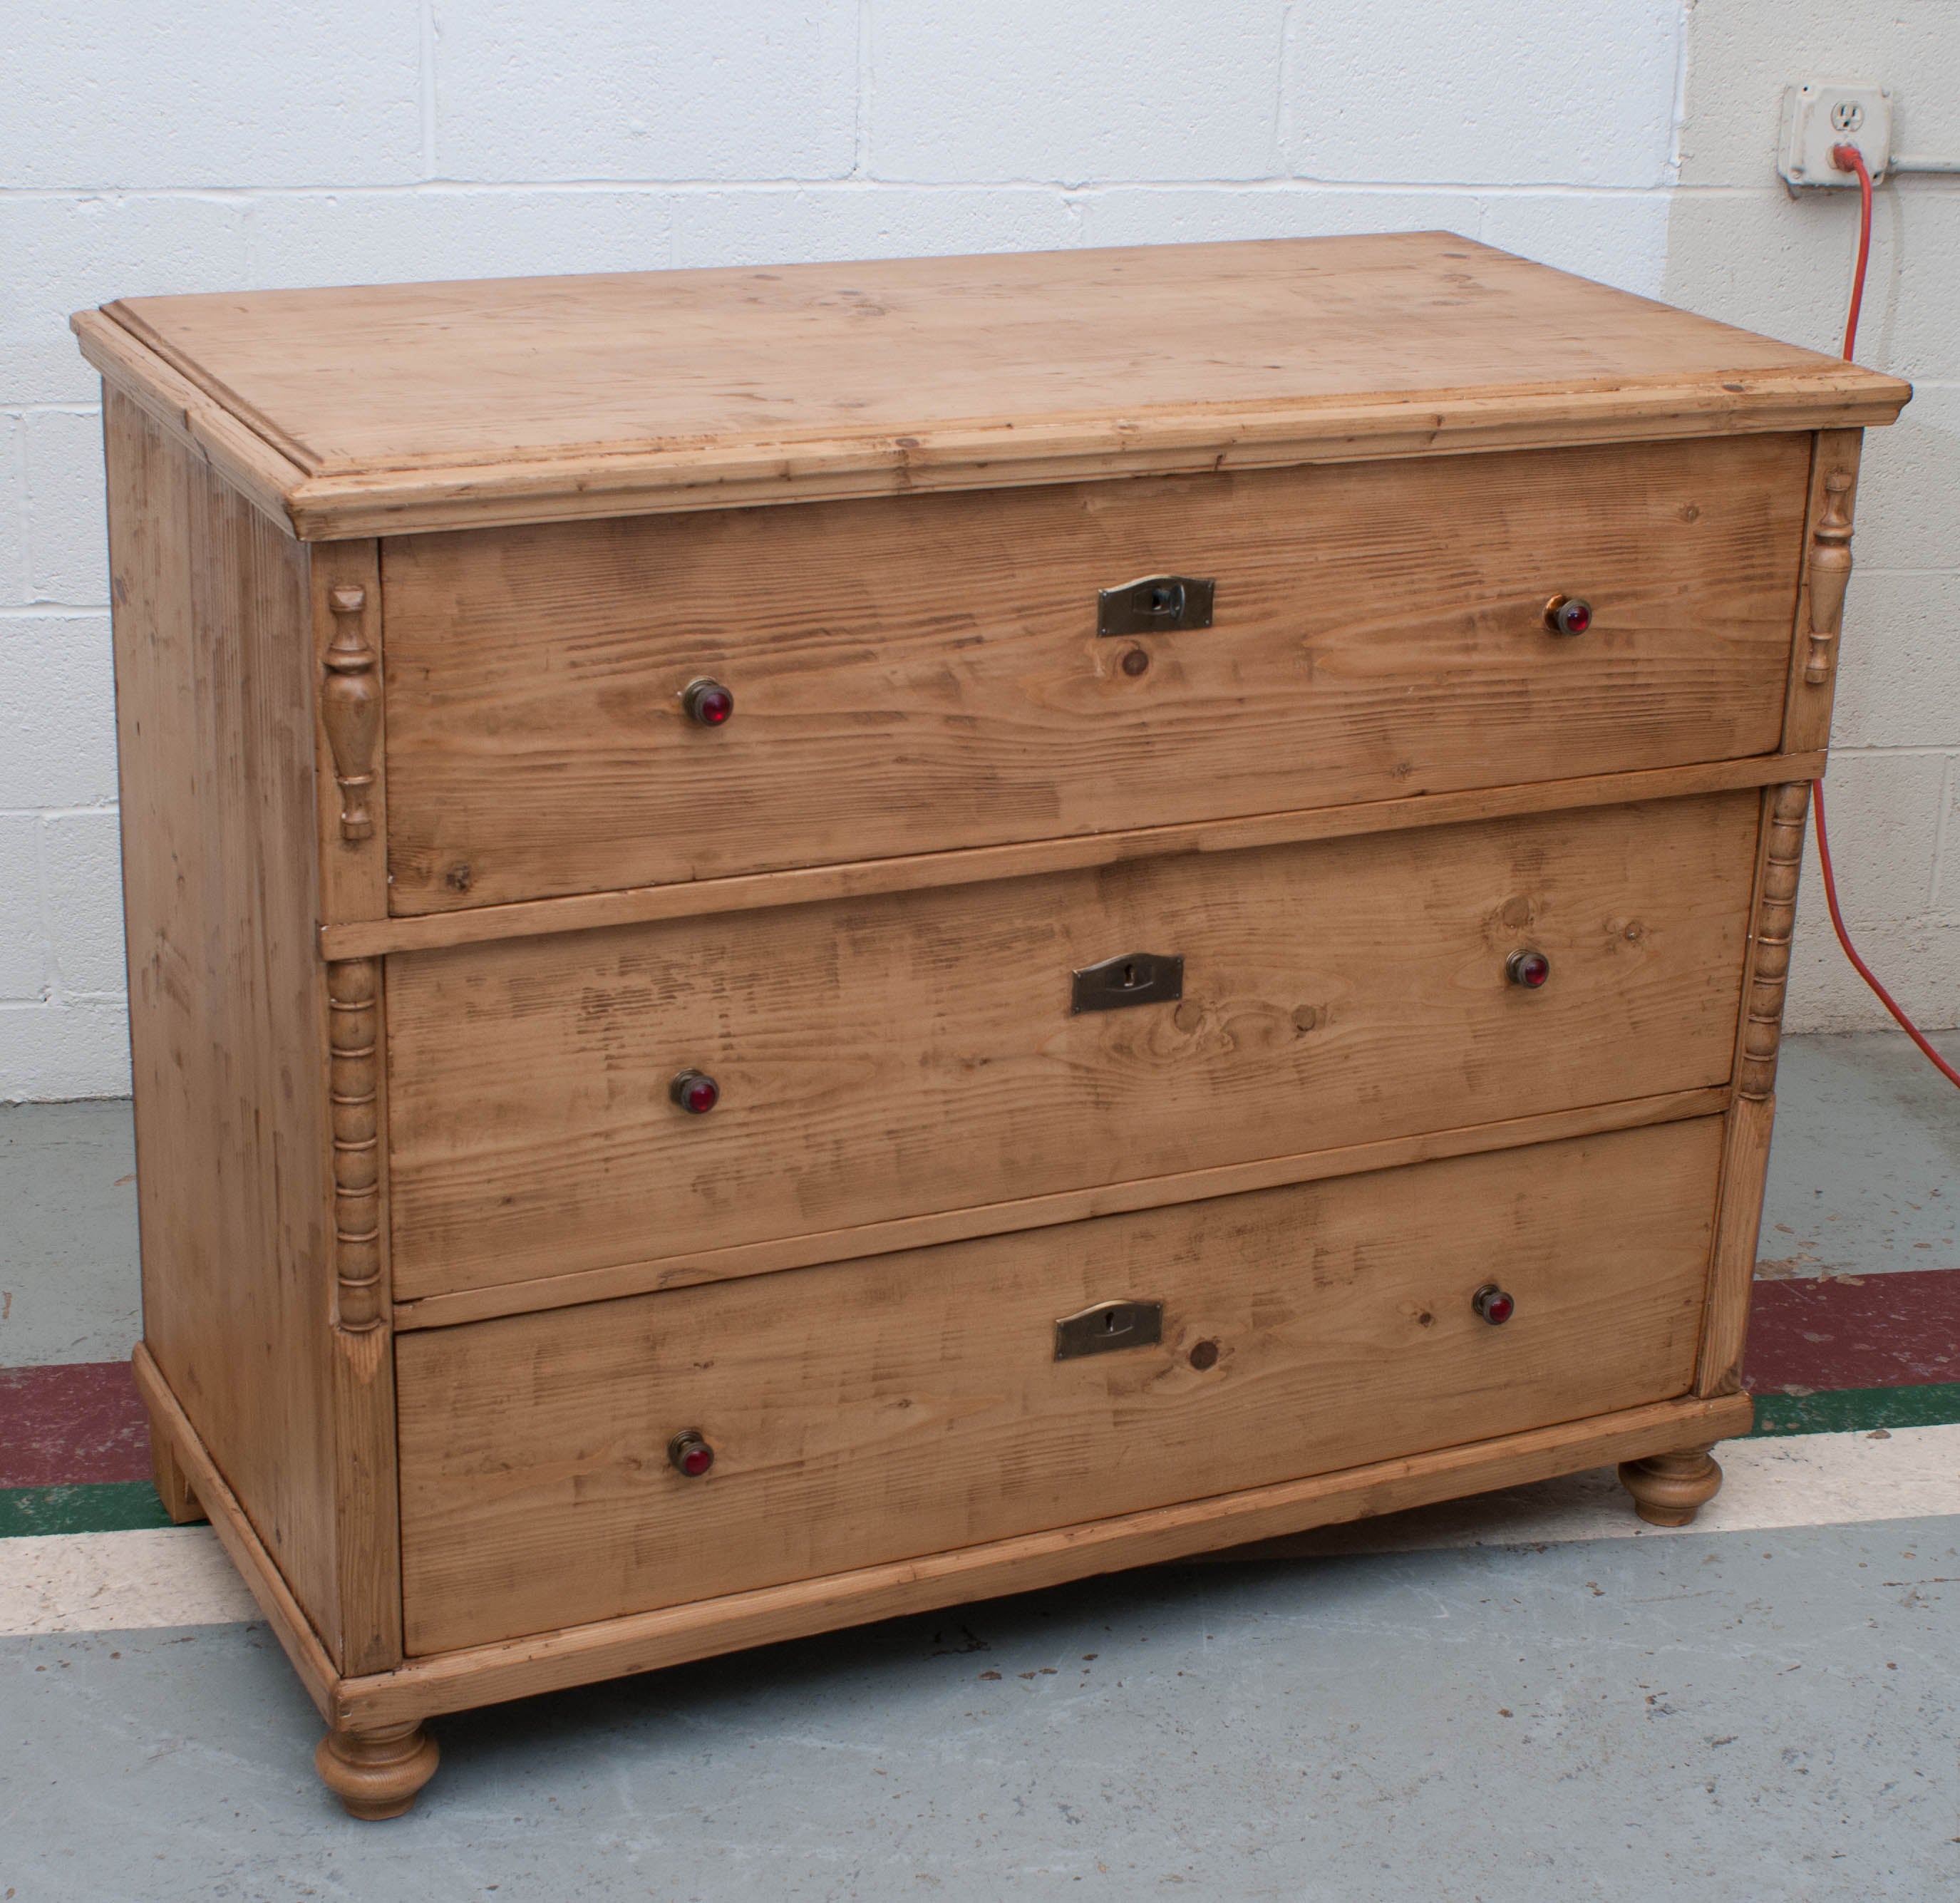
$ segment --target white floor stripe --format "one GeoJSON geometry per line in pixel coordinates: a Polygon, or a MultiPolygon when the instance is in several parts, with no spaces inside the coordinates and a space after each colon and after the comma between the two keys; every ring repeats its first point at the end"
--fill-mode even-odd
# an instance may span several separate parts
{"type": "MultiPolygon", "coordinates": [[[[257,1616],[252,1599],[208,1526],[0,1539],[0,1636],[123,1630],[242,1621],[257,1616]]],[[[1960,1425],[1895,1430],[1882,1439],[1858,1432],[1732,1442],[1717,1450],[1726,1475],[1723,1491],[1687,1531],[1704,1534],[1960,1514],[1960,1425]]],[[[1212,1558],[1297,1557],[1555,1543],[1665,1534],[1639,1520],[1610,1469],[1290,1537],[1212,1558]]]]}
{"type": "Polygon", "coordinates": [[[0,1634],[11,1635],[131,1629],[243,1621],[259,1616],[249,1592],[208,1526],[0,1539],[0,1634]]]}
{"type": "Polygon", "coordinates": [[[1854,1432],[1732,1441],[1715,1450],[1725,1475],[1723,1489],[1687,1529],[1661,1529],[1640,1521],[1611,1468],[1273,1540],[1230,1557],[1289,1557],[1561,1543],[1596,1539],[1745,1531],[1960,1514],[1960,1425],[1939,1425],[1872,1434],[1854,1432]]]}

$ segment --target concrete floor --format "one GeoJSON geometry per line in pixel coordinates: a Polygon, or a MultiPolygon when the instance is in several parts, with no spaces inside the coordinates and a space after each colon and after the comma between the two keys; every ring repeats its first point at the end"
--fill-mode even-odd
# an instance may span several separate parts
{"type": "MultiPolygon", "coordinates": [[[[0,1888],[8,1898],[392,1898],[859,1899],[1198,1895],[1233,1899],[1537,1899],[1952,1898],[1960,1895],[1960,1675],[1955,1673],[1960,1515],[1843,1524],[1395,1551],[1160,1569],[877,1626],[441,1721],[444,1764],[415,1815],[383,1827],[345,1820],[313,1777],[317,1720],[275,1644],[256,1623],[0,1639],[0,1888]]],[[[1764,1251],[1771,1274],[1960,1267],[1949,1183],[1960,1157],[1960,1106],[1899,1038],[1789,1039],[1764,1251]]],[[[120,1356],[136,1332],[127,1112],[119,1105],[0,1112],[0,1366],[120,1356]]]]}
{"type": "Polygon", "coordinates": [[[275,1644],[259,1626],[0,1641],[8,1784],[0,1864],[21,1898],[436,1898],[702,1900],[1202,1897],[1575,1903],[1575,1899],[1947,1899],[1960,1892],[1960,1727],[1952,1656],[1960,1520],[1159,1570],[866,1628],[448,1720],[436,1726],[446,1761],[416,1813],[386,1827],[351,1824],[317,1790],[310,1761],[315,1718],[275,1644]]]}

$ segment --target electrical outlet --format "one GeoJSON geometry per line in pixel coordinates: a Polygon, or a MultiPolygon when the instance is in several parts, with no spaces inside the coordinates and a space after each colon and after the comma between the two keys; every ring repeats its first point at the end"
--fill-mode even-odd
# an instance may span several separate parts
{"type": "Polygon", "coordinates": [[[1779,172],[1790,189],[1856,186],[1856,172],[1837,169],[1830,159],[1831,148],[1841,142],[1857,146],[1875,182],[1882,177],[1891,161],[1892,97],[1889,90],[1867,82],[1812,82],[1787,87],[1785,91],[1779,172]]]}

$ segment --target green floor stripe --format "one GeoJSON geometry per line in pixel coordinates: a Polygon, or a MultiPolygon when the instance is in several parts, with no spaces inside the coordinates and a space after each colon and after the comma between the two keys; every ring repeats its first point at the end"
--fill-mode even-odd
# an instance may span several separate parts
{"type": "Polygon", "coordinates": [[[1910,1427],[1960,1423],[1960,1383],[1938,1383],[1895,1387],[1856,1389],[1800,1395],[1764,1393],[1755,1395],[1755,1424],[1750,1437],[1790,1436],[1816,1433],[1910,1427]]]}
{"type": "Polygon", "coordinates": [[[151,1482],[133,1481],[0,1489],[0,1538],[162,1528],[172,1524],[151,1482]]]}
{"type": "MultiPolygon", "coordinates": [[[[1897,1428],[1960,1423],[1960,1383],[1822,1392],[1808,1395],[1761,1394],[1755,1396],[1755,1424],[1750,1437],[1785,1437],[1809,1434],[1897,1428]]],[[[46,1534],[67,1534],[168,1527],[171,1523],[151,1483],[136,1481],[0,1489],[0,1539],[46,1534]]]]}

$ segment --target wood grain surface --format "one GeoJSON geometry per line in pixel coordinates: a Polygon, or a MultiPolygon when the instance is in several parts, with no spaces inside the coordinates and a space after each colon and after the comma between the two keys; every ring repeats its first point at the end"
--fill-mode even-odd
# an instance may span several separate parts
{"type": "Polygon", "coordinates": [[[1489,788],[1121,832],[647,886],[445,912],[323,922],[319,936],[322,956],[331,961],[667,919],[762,910],[780,905],[974,884],[1154,858],[1240,851],[1258,847],[1683,797],[1822,777],[1827,756],[1821,750],[1489,788]]]}
{"type": "MultiPolygon", "coordinates": [[[[1815,533],[1824,518],[1828,496],[1825,480],[1833,476],[1849,477],[1851,488],[1842,499],[1845,514],[1854,514],[1863,432],[1854,430],[1821,430],[1815,434],[1806,535],[1806,550],[1795,622],[1793,664],[1790,673],[1783,744],[1787,751],[1828,746],[1838,670],[1834,664],[1820,682],[1806,678],[1812,645],[1812,584],[1815,557],[1822,546],[1815,533]]],[[[1839,617],[1826,617],[1834,628],[1839,617]]]]}
{"type": "Polygon", "coordinates": [[[1732,1096],[1726,1086],[1713,1086],[1277,1157],[754,1243],[430,1295],[393,1306],[395,1329],[434,1327],[889,1252],[976,1236],[1083,1220],[1095,1217],[1407,1166],[1413,1163],[1723,1113],[1732,1096]]]}
{"type": "Polygon", "coordinates": [[[110,390],[105,410],[127,943],[145,1344],[181,1408],[330,1651],[341,1647],[334,1375],[329,1342],[331,1230],[323,970],[313,950],[316,874],[308,556],[142,409],[110,390]]]}
{"type": "MultiPolygon", "coordinates": [[[[296,1596],[276,1551],[236,1495],[144,1342],[132,1351],[132,1373],[156,1433],[167,1446],[169,1464],[182,1474],[188,1492],[237,1570],[315,1706],[326,1716],[341,1672],[309,1611],[296,1596]]],[[[382,1668],[371,1663],[361,1669],[371,1672],[382,1668]]],[[[399,1662],[399,1646],[389,1666],[399,1662]]]]}
{"type": "MultiPolygon", "coordinates": [[[[297,469],[281,500],[295,531],[310,539],[946,486],[990,488],[1088,476],[1590,440],[1841,426],[1890,420],[1910,390],[1898,380],[1551,270],[1445,232],[781,267],[122,299],[103,314],[130,342],[115,371],[135,384],[192,384],[260,453],[240,462],[297,469]]],[[[113,355],[84,334],[94,360],[113,355]]]]}
{"type": "Polygon", "coordinates": [[[1045,839],[1764,754],[1778,744],[1803,535],[1809,439],[1771,436],[881,501],[390,539],[385,544],[390,909],[409,914],[928,851],[1045,839]],[[1097,591],[1158,572],[1216,578],[1213,627],[1131,638],[1097,636],[1097,591]],[[733,689],[733,718],[711,730],[686,718],[680,691],[704,675],[733,689]],[[1593,626],[1572,639],[1547,631],[1546,602],[1561,592],[1591,600],[1593,626]]]}
{"type": "Polygon", "coordinates": [[[1710,1118],[770,1277],[403,1336],[399,1345],[405,1609],[409,1652],[424,1654],[1300,1477],[1666,1399],[1691,1380],[1714,1206],[1722,1122],[1710,1118]],[[1058,1362],[1055,1322],[1090,1304],[1128,1297],[1163,1303],[1161,1344],[1058,1362]],[[697,1428],[716,1452],[705,1478],[686,1478],[666,1459],[670,1437],[697,1428]],[[1494,1281],[1516,1297],[1512,1322],[1492,1328],[1472,1310],[1472,1293],[1494,1281]]]}
{"type": "Polygon", "coordinates": [[[1745,792],[1195,859],[1146,861],[1046,879],[395,956],[388,961],[393,1286],[402,1299],[1249,1160],[1727,1082],[1730,1070],[1757,836],[1758,794],[1745,792]],[[1182,1001],[1071,1016],[1071,971],[1132,950],[1184,956],[1182,1001]],[[708,1116],[687,1116],[667,1100],[668,1080],[690,1064],[718,1079],[722,1101],[708,1116]],[[1529,944],[1550,955],[1552,982],[1534,994],[1506,982],[1507,956],[1529,944]]]}

